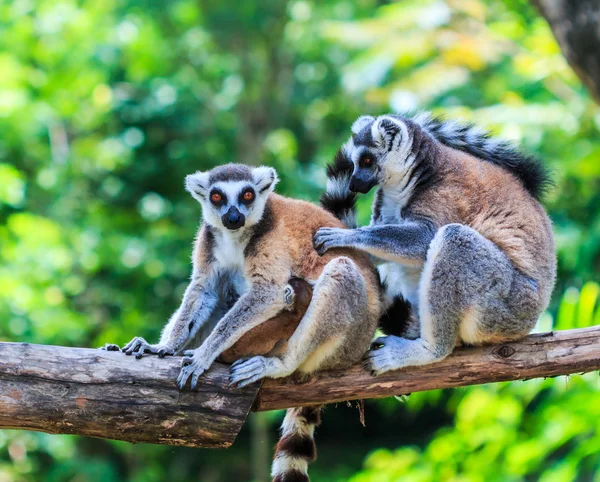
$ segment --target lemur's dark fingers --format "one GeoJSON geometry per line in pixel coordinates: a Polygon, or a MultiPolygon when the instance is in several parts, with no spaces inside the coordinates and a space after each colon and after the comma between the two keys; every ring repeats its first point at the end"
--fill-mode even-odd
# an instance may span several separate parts
{"type": "Polygon", "coordinates": [[[143,344],[147,344],[145,340],[143,338],[139,337],[135,337],[135,338],[122,348],[122,351],[126,353],[126,355],[130,355],[135,352],[139,350],[137,349],[143,344]]]}
{"type": "Polygon", "coordinates": [[[229,385],[241,388],[258,380],[264,377],[266,373],[264,357],[256,356],[234,367],[232,366],[230,370],[229,385]]]}
{"type": "Polygon", "coordinates": [[[236,383],[237,382],[231,383],[230,381],[230,385],[235,387],[238,388],[243,388],[258,381],[262,378],[263,378],[260,374],[256,374],[246,379],[240,381],[236,383]]]}
{"type": "Polygon", "coordinates": [[[328,248],[324,246],[318,249],[317,248],[317,253],[322,256],[323,255],[328,251],[328,248]]]}
{"type": "Polygon", "coordinates": [[[193,373],[191,379],[191,386],[190,384],[191,390],[196,390],[197,386],[197,383],[199,378],[202,373],[202,372],[196,369],[193,373]]]}
{"type": "Polygon", "coordinates": [[[255,371],[263,366],[264,364],[261,357],[255,357],[248,359],[242,363],[239,363],[235,366],[231,366],[230,371],[231,375],[236,375],[249,373],[255,371]]]}
{"type": "Polygon", "coordinates": [[[123,347],[122,350],[124,352],[130,348],[131,348],[132,345],[137,342],[138,338],[139,337],[135,337],[123,347]]]}
{"type": "Polygon", "coordinates": [[[193,362],[193,355],[186,355],[188,356],[184,356],[181,360],[181,365],[182,367],[186,367],[192,364],[193,362]]]}
{"type": "Polygon", "coordinates": [[[140,359],[142,358],[144,353],[152,353],[152,349],[149,345],[145,344],[141,344],[138,348],[137,350],[132,353],[135,357],[136,359],[140,359]]]}
{"type": "Polygon", "coordinates": [[[143,346],[139,348],[139,350],[133,353],[136,359],[140,359],[142,358],[144,353],[150,353],[151,351],[146,347],[143,346]]]}
{"type": "Polygon", "coordinates": [[[185,368],[182,368],[179,374],[177,381],[177,385],[179,389],[183,389],[185,386],[190,375],[190,371],[188,367],[183,367],[185,368]]]}
{"type": "Polygon", "coordinates": [[[106,343],[105,346],[99,348],[102,350],[109,351],[121,351],[121,349],[118,345],[109,343],[106,343]]]}
{"type": "Polygon", "coordinates": [[[162,348],[157,351],[157,354],[159,358],[163,358],[166,356],[173,356],[174,354],[174,350],[167,348],[162,348]]]}

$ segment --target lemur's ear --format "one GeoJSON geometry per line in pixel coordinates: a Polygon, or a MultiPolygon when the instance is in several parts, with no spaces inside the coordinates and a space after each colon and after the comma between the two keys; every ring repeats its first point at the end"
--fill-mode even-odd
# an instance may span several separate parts
{"type": "Polygon", "coordinates": [[[381,116],[376,119],[371,128],[372,137],[376,145],[390,151],[394,148],[397,148],[400,144],[402,140],[402,132],[403,130],[401,121],[392,117],[386,116],[381,116]]]}
{"type": "Polygon", "coordinates": [[[185,188],[193,197],[199,201],[202,201],[206,199],[208,195],[209,181],[209,177],[208,173],[199,171],[195,173],[185,177],[185,188]]]}
{"type": "Polygon", "coordinates": [[[356,135],[357,134],[365,127],[372,123],[375,119],[375,118],[376,117],[364,115],[366,116],[360,116],[353,124],[351,128],[352,134],[356,135]]]}
{"type": "Polygon", "coordinates": [[[277,173],[274,168],[263,166],[253,168],[252,173],[254,182],[260,195],[267,192],[272,192],[275,186],[279,180],[277,173]]]}

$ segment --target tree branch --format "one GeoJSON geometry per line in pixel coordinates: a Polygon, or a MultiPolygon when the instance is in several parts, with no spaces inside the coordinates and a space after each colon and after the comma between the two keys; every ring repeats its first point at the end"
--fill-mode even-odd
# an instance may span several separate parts
{"type": "Polygon", "coordinates": [[[0,343],[0,428],[13,428],[55,433],[75,434],[128,441],[134,443],[156,443],[197,447],[227,447],[234,441],[245,420],[259,388],[258,384],[242,390],[228,388],[228,368],[222,365],[216,366],[206,375],[197,392],[177,390],[176,382],[181,362],[179,358],[160,359],[154,356],[147,356],[138,360],[118,352],[18,343],[0,343]]]}
{"type": "Polygon", "coordinates": [[[384,397],[434,389],[589,372],[600,369],[600,326],[589,328],[533,335],[516,342],[481,348],[459,348],[445,360],[436,364],[397,371],[375,378],[358,366],[344,371],[325,372],[305,384],[295,384],[290,380],[266,380],[261,389],[259,383],[241,390],[228,387],[228,367],[217,364],[203,377],[198,392],[178,391],[175,383],[180,365],[179,358],[160,359],[149,355],[137,361],[120,353],[95,350],[15,343],[0,343],[0,427],[73,434],[140,442],[203,447],[227,447],[234,441],[251,407],[259,411],[356,399],[384,397]]]}
{"type": "Polygon", "coordinates": [[[456,349],[452,355],[439,363],[418,367],[413,367],[386,374],[375,378],[358,366],[342,372],[338,371],[324,373],[304,385],[294,385],[290,380],[265,380],[252,410],[263,411],[297,406],[329,403],[357,399],[379,398],[430,390],[505,381],[522,380],[600,370],[600,326],[588,328],[531,335],[517,342],[485,347],[456,349]]]}

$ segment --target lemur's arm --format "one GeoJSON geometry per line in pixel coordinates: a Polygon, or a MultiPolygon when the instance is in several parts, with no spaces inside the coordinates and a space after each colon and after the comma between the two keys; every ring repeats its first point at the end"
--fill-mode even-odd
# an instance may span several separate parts
{"type": "Polygon", "coordinates": [[[274,316],[286,307],[285,301],[286,297],[284,285],[270,284],[254,284],[249,292],[241,296],[232,308],[217,324],[209,336],[199,348],[193,351],[193,355],[189,358],[184,358],[183,366],[178,379],[178,387],[183,388],[191,376],[191,389],[195,388],[199,377],[204,373],[221,353],[229,348],[247,332],[274,316]]]}
{"type": "Polygon", "coordinates": [[[192,279],[185,292],[181,305],[178,309],[171,317],[168,323],[163,330],[159,344],[170,347],[176,352],[182,349],[188,340],[194,337],[204,324],[210,317],[219,300],[216,288],[213,283],[216,281],[204,276],[195,275],[192,279]]]}
{"type": "Polygon", "coordinates": [[[398,225],[373,225],[356,229],[322,228],[317,231],[314,240],[314,245],[320,255],[330,249],[343,247],[360,249],[382,260],[406,264],[426,261],[428,247],[436,233],[436,227],[429,221],[414,220],[398,225]]]}
{"type": "Polygon", "coordinates": [[[139,358],[145,353],[159,354],[157,356],[173,355],[181,350],[185,345],[187,341],[194,337],[203,325],[210,317],[218,301],[218,296],[214,287],[214,282],[210,277],[195,272],[190,283],[187,288],[180,306],[171,317],[162,332],[160,340],[157,344],[151,344],[141,337],[134,337],[122,350],[128,355],[134,355],[139,358]]]}
{"type": "Polygon", "coordinates": [[[194,337],[211,316],[219,300],[216,284],[219,280],[211,264],[211,257],[206,255],[211,251],[211,243],[207,243],[207,234],[206,227],[202,226],[199,232],[193,255],[193,269],[190,283],[185,291],[181,305],[171,317],[163,329],[160,341],[156,344],[150,344],[140,337],[136,337],[125,346],[122,351],[129,355],[134,355],[139,358],[145,353],[157,354],[161,357],[175,354],[182,350],[188,340],[194,337]]]}

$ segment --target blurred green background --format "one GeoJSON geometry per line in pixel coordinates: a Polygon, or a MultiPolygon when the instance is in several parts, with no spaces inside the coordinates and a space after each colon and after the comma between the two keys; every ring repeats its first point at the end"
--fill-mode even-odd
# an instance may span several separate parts
{"type": "MultiPolygon", "coordinates": [[[[124,343],[137,334],[156,340],[164,323],[178,305],[189,274],[191,245],[200,214],[199,205],[183,190],[184,175],[230,161],[273,165],[283,178],[278,192],[316,201],[325,183],[323,166],[349,134],[349,126],[358,115],[426,109],[468,119],[520,143],[525,150],[539,155],[555,172],[556,187],[545,200],[555,225],[559,263],[559,280],[549,312],[541,318],[539,330],[600,324],[598,274],[600,270],[600,111],[566,63],[546,23],[526,0],[407,0],[390,4],[373,0],[276,1],[243,2],[192,0],[10,0],[0,3],[0,338],[6,340],[77,346],[99,346],[107,342],[124,343]]],[[[317,436],[320,457],[312,471],[313,481],[389,482],[394,481],[600,481],[600,380],[596,374],[415,394],[402,401],[393,399],[366,402],[366,428],[361,427],[356,406],[329,407],[317,436]]],[[[262,475],[282,412],[251,417],[235,445],[224,451],[186,449],[14,431],[0,431],[0,482],[11,481],[228,481],[250,481],[262,475]]],[[[367,198],[361,205],[361,221],[368,222],[369,208],[367,198]]]]}

